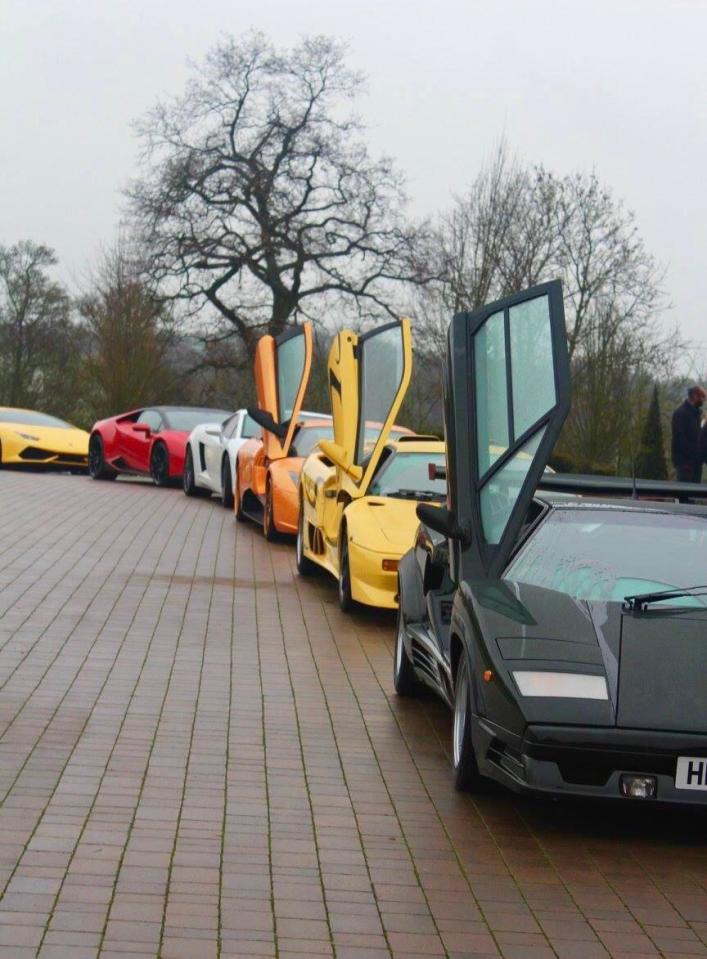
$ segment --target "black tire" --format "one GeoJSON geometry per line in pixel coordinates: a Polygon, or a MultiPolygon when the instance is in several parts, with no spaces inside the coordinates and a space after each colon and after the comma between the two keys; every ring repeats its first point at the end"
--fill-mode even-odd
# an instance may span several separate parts
{"type": "Polygon", "coordinates": [[[275,526],[274,517],[274,506],[270,479],[268,478],[266,482],[265,502],[263,508],[263,533],[266,541],[273,542],[279,537],[275,526]]]}
{"type": "Polygon", "coordinates": [[[225,508],[232,509],[234,505],[234,498],[233,483],[231,477],[230,462],[227,454],[223,459],[221,472],[222,492],[222,503],[225,508]]]}
{"type": "Polygon", "coordinates": [[[234,490],[234,509],[235,517],[238,522],[246,522],[246,517],[242,509],[242,497],[240,487],[240,480],[238,464],[238,460],[236,460],[236,470],[234,490]]]}
{"type": "Polygon", "coordinates": [[[304,553],[304,505],[300,497],[297,534],[296,539],[296,565],[298,573],[303,576],[310,576],[315,570],[315,565],[304,553]]]}
{"type": "Polygon", "coordinates": [[[480,776],[471,738],[471,686],[469,668],[466,653],[462,650],[455,679],[455,693],[454,716],[452,731],[452,757],[455,789],[462,791],[477,791],[480,784],[480,776]]]}
{"type": "MultiPolygon", "coordinates": [[[[415,696],[419,690],[419,684],[415,674],[414,668],[406,650],[404,640],[406,633],[403,613],[399,605],[396,621],[396,638],[393,663],[393,679],[396,692],[401,696],[410,697],[415,696]]],[[[400,597],[400,586],[398,592],[400,597]]]]}
{"type": "Polygon", "coordinates": [[[348,543],[348,537],[346,527],[342,528],[339,562],[338,595],[340,609],[346,613],[352,612],[357,605],[352,596],[351,585],[350,565],[348,543]]]}
{"type": "Polygon", "coordinates": [[[91,435],[89,442],[88,465],[88,471],[91,477],[95,480],[115,480],[117,475],[105,462],[103,441],[99,434],[95,433],[91,435]]]}
{"type": "Polygon", "coordinates": [[[150,475],[154,484],[159,487],[165,487],[170,484],[169,469],[169,455],[165,444],[161,442],[156,442],[153,447],[150,459],[150,475]]]}
{"type": "Polygon", "coordinates": [[[184,471],[182,478],[182,484],[184,492],[187,496],[194,497],[207,497],[211,495],[210,490],[196,486],[193,458],[191,447],[187,445],[185,457],[184,471]]]}

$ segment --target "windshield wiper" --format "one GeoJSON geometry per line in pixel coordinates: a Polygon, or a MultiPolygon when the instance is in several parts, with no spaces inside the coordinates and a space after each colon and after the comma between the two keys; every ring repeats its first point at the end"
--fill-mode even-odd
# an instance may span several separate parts
{"type": "Polygon", "coordinates": [[[402,488],[397,490],[391,491],[384,495],[392,497],[397,497],[422,501],[427,501],[443,499],[444,495],[433,491],[402,488]]]}
{"type": "Polygon", "coordinates": [[[690,597],[695,596],[707,595],[707,592],[695,592],[699,590],[707,591],[707,585],[700,585],[696,586],[624,596],[623,608],[630,610],[645,610],[650,604],[666,600],[690,597]]]}

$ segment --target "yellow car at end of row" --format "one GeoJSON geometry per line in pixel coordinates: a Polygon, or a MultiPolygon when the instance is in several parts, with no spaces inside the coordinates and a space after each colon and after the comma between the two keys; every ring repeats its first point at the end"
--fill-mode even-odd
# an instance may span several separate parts
{"type": "Polygon", "coordinates": [[[48,467],[57,469],[86,470],[88,463],[88,451],[89,433],[51,415],[36,411],[10,407],[0,407],[0,466],[48,467]]]}

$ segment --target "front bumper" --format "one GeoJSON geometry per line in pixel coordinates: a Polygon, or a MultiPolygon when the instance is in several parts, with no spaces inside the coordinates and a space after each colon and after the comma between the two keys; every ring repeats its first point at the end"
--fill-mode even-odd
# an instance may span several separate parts
{"type": "Polygon", "coordinates": [[[675,771],[678,756],[707,757],[707,735],[598,727],[572,727],[528,725],[522,740],[476,715],[472,722],[472,740],[481,773],[523,794],[625,799],[620,790],[620,777],[625,774],[650,775],[656,778],[657,790],[655,799],[639,801],[707,805],[707,790],[679,789],[675,787],[675,771]]]}
{"type": "Polygon", "coordinates": [[[387,571],[382,568],[383,559],[400,560],[395,550],[383,553],[364,548],[349,538],[349,557],[351,577],[351,590],[353,599],[362,604],[389,609],[397,609],[397,570],[387,571]]]}

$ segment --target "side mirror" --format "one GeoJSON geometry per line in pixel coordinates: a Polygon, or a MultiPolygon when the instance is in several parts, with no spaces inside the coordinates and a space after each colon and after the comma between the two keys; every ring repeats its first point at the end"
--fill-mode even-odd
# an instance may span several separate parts
{"type": "Polygon", "coordinates": [[[206,426],[205,431],[206,435],[215,437],[219,437],[221,434],[221,426],[206,426]]]}
{"type": "Polygon", "coordinates": [[[319,447],[324,456],[350,476],[354,482],[359,482],[363,475],[363,468],[350,462],[347,453],[341,446],[330,440],[320,440],[319,447]]]}
{"type": "Polygon", "coordinates": [[[150,435],[151,429],[149,425],[145,423],[133,423],[132,428],[133,432],[140,433],[144,434],[146,437],[150,435]]]}
{"type": "Polygon", "coordinates": [[[289,423],[276,423],[271,414],[267,411],[256,408],[248,408],[247,413],[250,418],[265,430],[271,433],[281,440],[284,440],[287,435],[289,423]]]}
{"type": "Polygon", "coordinates": [[[417,505],[416,510],[417,517],[426,526],[450,539],[457,540],[464,545],[468,545],[469,541],[468,533],[459,525],[453,512],[444,508],[435,507],[422,503],[417,505]]]}

